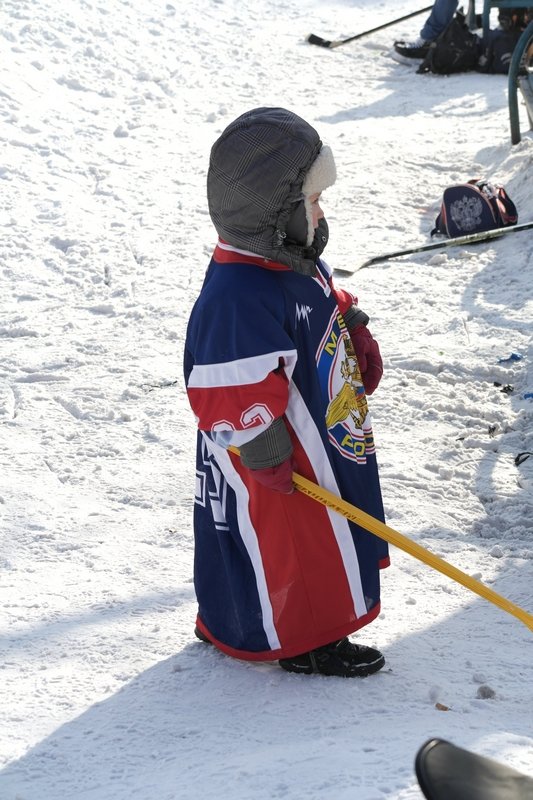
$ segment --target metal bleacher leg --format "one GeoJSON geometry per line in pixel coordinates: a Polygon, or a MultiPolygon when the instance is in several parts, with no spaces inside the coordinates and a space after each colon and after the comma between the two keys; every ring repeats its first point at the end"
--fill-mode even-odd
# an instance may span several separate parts
{"type": "Polygon", "coordinates": [[[476,30],[477,26],[476,21],[475,0],[469,0],[468,7],[466,14],[466,22],[470,30],[476,30]]]}
{"type": "Polygon", "coordinates": [[[518,98],[519,80],[523,81],[522,88],[530,125],[533,129],[533,73],[527,73],[519,77],[522,60],[533,44],[533,19],[523,32],[514,49],[509,68],[508,79],[508,100],[511,136],[512,144],[517,144],[521,141],[518,98]]]}
{"type": "Polygon", "coordinates": [[[484,41],[488,41],[488,36],[490,29],[490,18],[491,4],[490,0],[484,0],[483,7],[482,21],[483,37],[484,41]]]}

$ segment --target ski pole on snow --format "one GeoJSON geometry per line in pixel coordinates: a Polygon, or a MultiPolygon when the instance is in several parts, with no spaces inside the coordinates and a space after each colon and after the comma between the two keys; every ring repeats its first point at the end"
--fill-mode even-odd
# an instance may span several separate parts
{"type": "MultiPolygon", "coordinates": [[[[500,595],[476,579],[470,576],[404,535],[350,503],[335,495],[331,492],[293,471],[292,478],[294,485],[298,490],[374,534],[445,575],[518,619],[533,632],[533,615],[500,595]]],[[[240,451],[234,447],[229,447],[230,451],[238,455],[240,451]]]]}
{"type": "Polygon", "coordinates": [[[307,38],[308,43],[332,49],[341,45],[345,44],[401,22],[410,18],[432,10],[432,5],[380,25],[374,28],[344,39],[336,40],[327,40],[314,34],[310,34],[307,38]]]}

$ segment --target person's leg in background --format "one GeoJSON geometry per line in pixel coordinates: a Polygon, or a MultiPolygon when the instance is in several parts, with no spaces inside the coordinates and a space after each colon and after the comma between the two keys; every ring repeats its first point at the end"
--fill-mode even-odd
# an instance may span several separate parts
{"type": "Polygon", "coordinates": [[[458,0],[435,0],[432,10],[429,16],[420,32],[420,38],[427,42],[433,42],[438,36],[450,23],[458,6],[458,0]]]}
{"type": "Polygon", "coordinates": [[[430,14],[420,32],[419,38],[413,42],[397,41],[394,44],[394,50],[399,54],[405,57],[422,59],[426,56],[430,45],[450,23],[458,6],[458,0],[435,0],[433,7],[430,14]]]}

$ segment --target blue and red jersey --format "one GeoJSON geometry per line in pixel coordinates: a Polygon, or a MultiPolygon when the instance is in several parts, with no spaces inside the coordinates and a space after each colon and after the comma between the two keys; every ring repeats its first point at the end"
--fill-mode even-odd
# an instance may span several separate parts
{"type": "Polygon", "coordinates": [[[188,397],[198,423],[194,521],[195,543],[194,583],[199,604],[197,625],[223,652],[247,660],[277,659],[302,653],[340,638],[368,624],[380,611],[379,569],[388,564],[387,543],[298,491],[286,496],[261,486],[227,447],[244,443],[259,434],[276,418],[283,417],[293,442],[296,471],[381,520],[384,518],[371,422],[357,361],[342,314],[354,299],[348,294],[334,289],[328,267],[320,261],[316,277],[303,276],[281,265],[219,242],[189,321],[185,348],[184,369],[188,397]]]}

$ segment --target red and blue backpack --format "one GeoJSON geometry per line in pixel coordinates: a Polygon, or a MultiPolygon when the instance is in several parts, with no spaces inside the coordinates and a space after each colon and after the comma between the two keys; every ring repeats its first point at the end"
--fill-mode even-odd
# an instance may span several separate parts
{"type": "Polygon", "coordinates": [[[444,192],[440,211],[435,221],[435,227],[431,233],[433,237],[437,232],[453,238],[479,232],[517,224],[518,216],[516,207],[503,187],[494,185],[482,180],[473,179],[466,183],[448,187],[444,192]]]}

